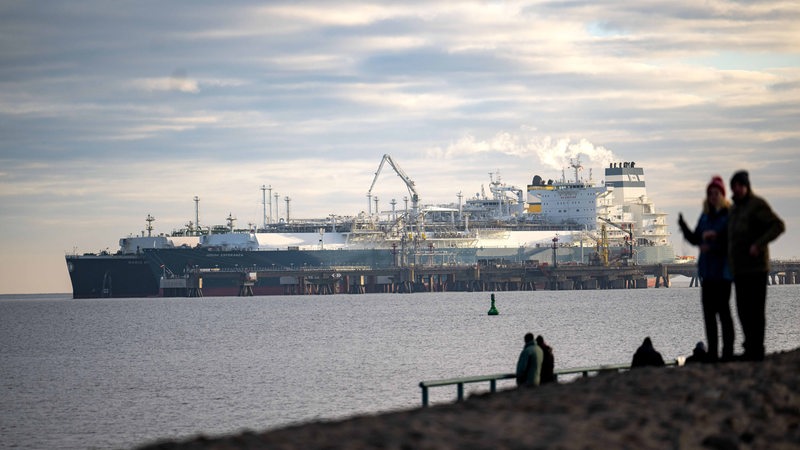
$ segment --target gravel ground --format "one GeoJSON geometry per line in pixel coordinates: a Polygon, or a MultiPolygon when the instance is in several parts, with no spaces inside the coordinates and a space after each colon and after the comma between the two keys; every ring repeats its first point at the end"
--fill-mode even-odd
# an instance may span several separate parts
{"type": "Polygon", "coordinates": [[[564,385],[548,385],[532,389],[516,389],[470,397],[466,402],[325,422],[316,422],[263,432],[210,438],[202,436],[179,442],[156,442],[141,449],[217,450],[230,449],[530,449],[542,448],[563,449],[688,449],[701,448],[724,449],[800,449],[800,348],[793,351],[768,355],[764,362],[738,362],[694,365],[670,368],[646,368],[579,379],[564,385]]]}

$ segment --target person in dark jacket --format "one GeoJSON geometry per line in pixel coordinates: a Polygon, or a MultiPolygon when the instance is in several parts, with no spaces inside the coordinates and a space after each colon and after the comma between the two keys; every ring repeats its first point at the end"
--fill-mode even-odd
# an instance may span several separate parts
{"type": "Polygon", "coordinates": [[[735,173],[730,181],[734,204],[730,214],[728,228],[729,241],[728,250],[730,265],[734,280],[737,310],[744,337],[744,352],[743,359],[759,361],[764,359],[765,309],[769,263],[768,243],[774,240],[785,231],[785,224],[772,210],[766,201],[752,193],[748,172],[743,170],[735,173]]]}
{"type": "Polygon", "coordinates": [[[631,368],[651,366],[659,367],[665,365],[662,355],[657,351],[654,348],[650,337],[646,337],[643,341],[642,345],[636,350],[631,364],[631,368]]]}
{"type": "Polygon", "coordinates": [[[554,371],[554,356],[552,347],[545,343],[543,336],[539,335],[536,339],[537,345],[542,349],[543,355],[542,366],[540,374],[540,383],[543,384],[556,381],[554,371]]]}
{"type": "Polygon", "coordinates": [[[708,360],[712,362],[718,360],[718,336],[717,319],[722,332],[722,360],[729,360],[733,358],[734,328],[729,304],[730,300],[732,277],[728,263],[728,219],[730,203],[725,197],[725,185],[721,177],[714,175],[706,190],[706,198],[703,203],[703,211],[694,230],[689,229],[681,213],[679,217],[679,225],[686,240],[700,248],[700,252],[697,265],[699,278],[701,283],[701,298],[708,348],[708,360]]]}
{"type": "Polygon", "coordinates": [[[524,337],[525,345],[519,356],[516,369],[516,378],[517,386],[523,386],[534,387],[540,385],[540,378],[543,356],[542,350],[537,346],[532,333],[527,333],[524,337]]]}
{"type": "Polygon", "coordinates": [[[709,361],[704,343],[702,342],[698,342],[695,347],[691,356],[687,357],[685,361],[686,364],[693,363],[701,362],[705,362],[709,361]]]}

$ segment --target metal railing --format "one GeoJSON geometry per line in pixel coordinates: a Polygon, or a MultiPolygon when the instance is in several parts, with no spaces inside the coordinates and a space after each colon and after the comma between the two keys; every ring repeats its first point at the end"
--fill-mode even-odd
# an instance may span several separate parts
{"type": "MultiPolygon", "coordinates": [[[[447,379],[422,381],[418,384],[422,391],[422,406],[425,407],[429,406],[429,388],[453,385],[457,385],[457,401],[460,402],[464,400],[464,385],[469,383],[490,382],[490,392],[497,392],[497,380],[516,379],[515,373],[502,373],[499,374],[464,377],[447,379]]],[[[591,374],[597,374],[605,372],[617,372],[630,369],[630,364],[614,364],[610,365],[603,365],[572,368],[555,370],[554,375],[556,382],[559,376],[580,374],[583,377],[587,377],[591,374]]],[[[674,366],[681,365],[679,360],[670,360],[665,362],[665,366],[674,366]]]]}

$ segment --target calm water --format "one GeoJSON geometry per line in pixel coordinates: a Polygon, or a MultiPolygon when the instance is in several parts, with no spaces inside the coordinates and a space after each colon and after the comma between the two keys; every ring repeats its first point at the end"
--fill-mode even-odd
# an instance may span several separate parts
{"type": "MultiPolygon", "coordinates": [[[[628,362],[644,336],[649,335],[666,359],[689,354],[697,341],[704,340],[698,289],[674,288],[620,291],[496,292],[499,317],[487,316],[490,293],[401,294],[188,299],[73,300],[63,296],[0,296],[0,447],[9,448],[129,448],[159,439],[234,433],[243,429],[262,430],[317,419],[329,419],[420,406],[420,380],[512,372],[526,331],[543,335],[554,348],[557,368],[628,362]]],[[[800,286],[771,286],[768,295],[767,351],[800,348],[800,286]]],[[[432,389],[433,403],[454,400],[455,387],[432,389]]],[[[737,352],[740,348],[741,334],[737,323],[737,352]]]]}

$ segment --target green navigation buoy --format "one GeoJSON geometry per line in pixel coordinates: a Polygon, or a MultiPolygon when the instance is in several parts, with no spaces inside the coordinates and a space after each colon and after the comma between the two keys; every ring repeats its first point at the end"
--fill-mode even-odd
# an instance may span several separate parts
{"type": "Polygon", "coordinates": [[[488,315],[498,315],[499,313],[495,306],[495,295],[493,294],[491,294],[491,306],[488,312],[488,315]]]}

